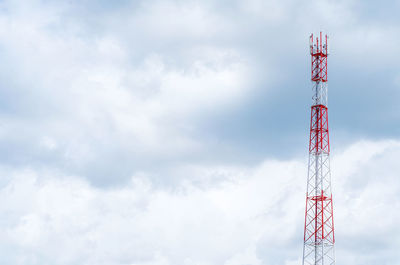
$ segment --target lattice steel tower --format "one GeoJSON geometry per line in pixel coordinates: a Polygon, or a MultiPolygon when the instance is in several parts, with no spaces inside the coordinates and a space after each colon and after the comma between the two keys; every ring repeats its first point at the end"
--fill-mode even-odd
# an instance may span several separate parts
{"type": "Polygon", "coordinates": [[[309,143],[309,156],[306,201],[306,205],[304,234],[303,265],[330,265],[335,264],[334,245],[335,241],[334,232],[333,211],[331,185],[330,164],[329,155],[330,151],[328,121],[327,73],[328,39],[326,35],[322,39],[322,32],[315,40],[312,34],[310,38],[311,70],[311,78],[313,85],[313,93],[311,111],[310,138],[309,143]]]}

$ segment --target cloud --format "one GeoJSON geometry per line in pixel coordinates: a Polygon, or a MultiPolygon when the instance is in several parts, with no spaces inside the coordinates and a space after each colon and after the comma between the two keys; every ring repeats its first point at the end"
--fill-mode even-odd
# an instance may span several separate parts
{"type": "MultiPolygon", "coordinates": [[[[123,180],[129,175],[148,167],[148,164],[169,158],[179,159],[183,156],[204,152],[203,140],[197,136],[196,119],[231,107],[240,102],[250,90],[248,65],[245,57],[232,48],[224,49],[203,44],[184,49],[182,56],[171,57],[171,54],[151,49],[142,50],[150,41],[132,41],[133,46],[127,44],[122,36],[104,33],[95,38],[87,38],[89,28],[78,29],[77,21],[66,20],[63,11],[70,12],[64,5],[55,5],[36,11],[37,3],[33,1],[26,9],[38,12],[30,20],[25,19],[26,8],[13,4],[8,13],[3,13],[0,20],[3,29],[14,28],[0,32],[2,48],[11,64],[2,70],[9,75],[2,93],[9,103],[3,111],[1,145],[9,152],[4,160],[11,164],[20,165],[31,164],[61,169],[70,173],[84,175],[98,184],[123,180]],[[115,172],[115,178],[109,178],[109,172],[115,172]],[[20,151],[19,145],[24,146],[24,151],[20,151]],[[140,46],[139,53],[134,50],[140,46]],[[105,174],[99,178],[100,171],[105,174]]],[[[141,6],[145,12],[131,18],[129,23],[140,28],[135,30],[150,33],[163,32],[167,35],[173,35],[170,31],[176,31],[190,39],[187,33],[192,32],[200,38],[209,26],[202,26],[202,17],[207,15],[200,5],[187,6],[159,2],[141,6]],[[166,7],[171,18],[159,15],[166,7]],[[175,25],[185,25],[187,34],[182,32],[175,25]],[[155,15],[165,20],[151,20],[155,15]],[[155,22],[153,29],[150,22],[155,22]],[[176,23],[173,18],[180,19],[176,23]]],[[[157,33],[157,38],[166,38],[157,33]]]]}
{"type": "MultiPolygon", "coordinates": [[[[355,127],[351,134],[355,138],[376,133],[381,137],[393,136],[393,122],[381,118],[383,113],[392,113],[381,109],[367,112],[363,105],[397,109],[395,88],[398,83],[398,74],[383,79],[392,82],[393,95],[391,104],[387,104],[388,98],[370,85],[360,88],[354,77],[363,71],[349,71],[361,66],[371,69],[398,61],[393,56],[379,57],[381,49],[390,50],[396,47],[395,28],[377,24],[365,26],[359,22],[366,18],[357,12],[360,2],[337,2],[321,1],[302,4],[289,1],[251,1],[245,5],[235,1],[228,6],[212,1],[197,2],[165,1],[98,3],[93,1],[45,4],[41,1],[30,1],[23,5],[5,1],[0,16],[0,55],[3,63],[0,67],[0,148],[5,151],[0,157],[5,165],[45,167],[63,171],[67,174],[84,176],[93,183],[103,186],[125,183],[131,175],[144,171],[153,171],[152,177],[187,163],[217,164],[236,163],[246,167],[248,161],[258,164],[265,157],[290,157],[302,150],[304,141],[298,132],[306,130],[308,121],[307,111],[311,96],[307,94],[309,63],[306,38],[311,31],[326,27],[332,32],[332,73],[333,80],[331,105],[335,114],[331,124],[346,135],[350,124],[355,127]],[[359,104],[360,111],[347,115],[358,96],[367,104],[359,104]],[[368,132],[363,131],[366,115],[379,126],[372,126],[368,132]],[[376,131],[383,121],[391,129],[376,131]],[[387,35],[391,37],[380,45],[379,39],[387,35]],[[366,59],[380,62],[363,63],[366,59]],[[357,48],[360,42],[365,44],[357,48]]],[[[368,83],[380,82],[376,78],[368,83]]],[[[154,179],[159,182],[166,176],[154,179]]],[[[347,138],[339,134],[338,139],[347,138]]]]}
{"type": "MultiPolygon", "coordinates": [[[[126,187],[104,189],[96,188],[80,177],[67,176],[53,172],[25,170],[11,171],[3,168],[1,173],[3,181],[0,197],[3,202],[1,209],[1,244],[3,248],[12,250],[1,257],[2,263],[25,264],[41,264],[51,262],[59,264],[135,264],[142,265],[187,264],[228,265],[251,264],[292,264],[301,258],[306,164],[297,160],[283,161],[267,160],[255,167],[241,168],[228,166],[198,170],[212,178],[217,176],[220,180],[217,185],[202,185],[185,181],[170,189],[154,187],[146,175],[134,176],[126,187]]],[[[363,141],[354,144],[334,156],[332,163],[334,187],[337,260],[343,264],[374,264],[395,262],[399,240],[396,236],[399,204],[394,199],[400,188],[400,184],[395,173],[399,171],[396,161],[400,151],[400,141],[363,141]]],[[[194,169],[186,174],[197,174],[194,169]]]]}
{"type": "Polygon", "coordinates": [[[330,78],[330,121],[334,154],[332,168],[334,185],[338,264],[394,264],[397,260],[398,181],[396,176],[399,141],[390,139],[397,136],[397,119],[399,74],[393,67],[398,62],[398,21],[394,17],[381,20],[365,11],[375,4],[358,1],[247,1],[245,5],[241,2],[189,1],[116,1],[46,2],[33,0],[22,3],[3,1],[0,5],[0,163],[0,199],[4,202],[0,207],[0,246],[5,254],[0,259],[4,264],[80,264],[191,265],[298,264],[301,253],[306,166],[302,158],[307,135],[310,94],[307,36],[313,31],[326,30],[331,35],[330,78]],[[362,137],[379,141],[359,141],[362,137]]]}

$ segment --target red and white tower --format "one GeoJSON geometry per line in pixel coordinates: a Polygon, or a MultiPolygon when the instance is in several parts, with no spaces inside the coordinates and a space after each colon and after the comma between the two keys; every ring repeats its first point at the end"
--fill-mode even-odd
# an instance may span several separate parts
{"type": "Polygon", "coordinates": [[[309,143],[309,158],[307,184],[306,203],[304,234],[303,265],[330,265],[335,264],[334,245],[335,242],[331,185],[330,164],[329,155],[330,151],[328,121],[327,94],[327,75],[328,39],[326,34],[323,39],[321,32],[319,37],[310,36],[311,72],[311,78],[313,85],[313,93],[311,111],[310,138],[309,143]]]}

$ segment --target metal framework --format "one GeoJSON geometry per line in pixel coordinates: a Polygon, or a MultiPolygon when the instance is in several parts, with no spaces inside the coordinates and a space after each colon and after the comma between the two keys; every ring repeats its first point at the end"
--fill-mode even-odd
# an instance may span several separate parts
{"type": "Polygon", "coordinates": [[[329,156],[330,150],[328,120],[327,95],[327,75],[328,39],[326,35],[322,39],[322,32],[319,37],[310,36],[311,72],[311,78],[313,85],[313,92],[311,112],[308,173],[307,182],[306,205],[304,232],[303,265],[331,265],[335,264],[334,244],[335,242],[334,231],[333,210],[331,186],[330,161],[329,156]]]}

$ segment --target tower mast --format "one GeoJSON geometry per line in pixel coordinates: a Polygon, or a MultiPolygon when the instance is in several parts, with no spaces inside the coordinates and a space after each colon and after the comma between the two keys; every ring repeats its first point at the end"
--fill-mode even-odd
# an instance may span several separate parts
{"type": "Polygon", "coordinates": [[[311,78],[313,86],[313,93],[311,111],[308,172],[307,183],[306,204],[304,234],[303,259],[303,265],[335,265],[334,244],[335,242],[331,185],[330,162],[329,156],[330,150],[328,120],[327,68],[328,46],[328,38],[325,34],[324,40],[321,32],[319,37],[310,36],[311,72],[311,78]]]}

